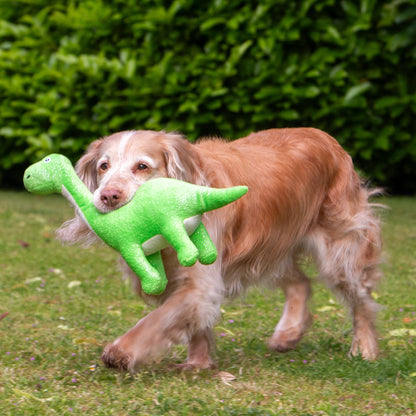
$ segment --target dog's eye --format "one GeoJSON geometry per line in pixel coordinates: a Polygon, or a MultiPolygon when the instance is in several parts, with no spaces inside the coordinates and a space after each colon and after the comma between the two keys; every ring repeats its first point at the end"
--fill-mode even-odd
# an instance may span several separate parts
{"type": "Polygon", "coordinates": [[[148,169],[148,165],[147,165],[144,163],[139,163],[137,166],[137,170],[142,171],[146,170],[148,169]]]}
{"type": "Polygon", "coordinates": [[[99,169],[101,171],[106,171],[108,168],[109,167],[108,163],[104,162],[100,164],[99,169]]]}

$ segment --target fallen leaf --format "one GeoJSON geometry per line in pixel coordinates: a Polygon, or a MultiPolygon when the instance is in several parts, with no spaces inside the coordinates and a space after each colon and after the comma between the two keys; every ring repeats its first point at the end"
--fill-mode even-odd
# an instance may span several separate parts
{"type": "Polygon", "coordinates": [[[31,244],[22,240],[18,240],[19,245],[24,248],[28,248],[30,245],[31,244]]]}
{"type": "Polygon", "coordinates": [[[56,275],[63,276],[64,274],[62,270],[57,268],[52,268],[47,271],[49,272],[56,275]]]}
{"type": "Polygon", "coordinates": [[[119,310],[108,310],[107,313],[111,314],[109,315],[117,316],[121,316],[121,311],[119,310]]]}
{"type": "Polygon", "coordinates": [[[69,283],[67,287],[69,288],[69,289],[77,287],[81,285],[83,283],[80,281],[75,280],[70,282],[69,283]]]}
{"type": "Polygon", "coordinates": [[[15,388],[11,389],[18,395],[24,398],[26,398],[34,400],[39,402],[43,402],[52,401],[53,399],[52,397],[48,398],[39,398],[30,393],[28,393],[19,389],[15,388]]]}
{"type": "Polygon", "coordinates": [[[6,317],[9,313],[10,312],[4,312],[4,313],[0,315],[0,321],[6,317]]]}
{"type": "Polygon", "coordinates": [[[80,337],[81,338],[76,338],[72,341],[77,345],[82,344],[89,344],[98,345],[96,346],[102,345],[98,340],[94,338],[80,337]]]}
{"type": "Polygon", "coordinates": [[[396,329],[389,332],[390,336],[399,337],[408,336],[406,335],[412,336],[416,336],[416,329],[402,328],[398,328],[400,329],[396,329]]]}
{"type": "Polygon", "coordinates": [[[324,312],[336,310],[336,308],[332,306],[331,306],[327,305],[329,306],[324,306],[322,307],[317,309],[318,312],[324,312]]]}
{"type": "Polygon", "coordinates": [[[404,339],[396,338],[392,339],[391,338],[388,342],[388,345],[391,347],[403,347],[408,344],[407,343],[404,339]]]}
{"type": "Polygon", "coordinates": [[[10,287],[9,291],[11,291],[15,290],[19,288],[23,288],[27,289],[27,285],[21,283],[17,283],[19,284],[14,285],[11,287],[10,287]]]}
{"type": "Polygon", "coordinates": [[[70,328],[66,325],[58,325],[57,327],[58,329],[67,330],[73,330],[70,328]]]}
{"type": "Polygon", "coordinates": [[[402,329],[397,329],[389,331],[390,336],[399,337],[405,336],[407,333],[408,329],[406,328],[400,328],[402,329]]]}
{"type": "Polygon", "coordinates": [[[61,301],[56,299],[51,299],[53,300],[45,300],[44,303],[47,304],[59,304],[63,303],[61,301]]]}
{"type": "Polygon", "coordinates": [[[222,371],[220,371],[214,376],[220,379],[223,383],[227,385],[232,385],[228,382],[235,380],[236,378],[237,377],[228,372],[222,371]]]}
{"type": "Polygon", "coordinates": [[[25,284],[28,284],[41,281],[44,280],[40,277],[36,277],[28,279],[25,282],[25,284]]]}

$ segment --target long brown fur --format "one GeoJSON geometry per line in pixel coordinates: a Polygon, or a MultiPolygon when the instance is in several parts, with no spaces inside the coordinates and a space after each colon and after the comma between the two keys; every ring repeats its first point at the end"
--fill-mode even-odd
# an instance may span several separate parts
{"type": "MultiPolygon", "coordinates": [[[[127,332],[105,348],[102,358],[107,365],[131,371],[150,361],[178,342],[189,345],[188,359],[183,366],[205,368],[215,365],[210,356],[213,343],[212,329],[220,316],[220,306],[225,298],[236,296],[251,286],[261,284],[274,288],[281,287],[285,295],[284,311],[268,344],[272,350],[286,351],[295,347],[313,321],[307,306],[311,293],[310,281],[298,265],[308,256],[316,262],[320,278],[349,306],[354,326],[351,355],[361,354],[364,359],[375,359],[378,353],[375,323],[376,304],[371,295],[380,276],[378,268],[381,246],[380,225],[368,200],[371,194],[354,170],[351,158],[332,137],[322,131],[310,128],[264,130],[232,142],[209,138],[193,145],[177,134],[148,131],[121,132],[92,143],[77,165],[77,172],[93,192],[96,207],[104,212],[120,207],[130,200],[139,186],[147,180],[157,177],[172,177],[198,184],[221,188],[236,185],[248,185],[247,195],[230,205],[204,215],[204,222],[218,249],[218,260],[211,266],[196,265],[189,268],[181,267],[172,248],[162,252],[169,282],[166,291],[156,298],[142,294],[139,280],[124,263],[124,271],[132,280],[135,290],[147,301],[160,305],[127,332]]],[[[93,241],[94,237],[79,217],[61,227],[58,233],[62,240],[72,242],[93,241]]],[[[253,308],[253,319],[261,319],[255,312],[253,308]]]]}

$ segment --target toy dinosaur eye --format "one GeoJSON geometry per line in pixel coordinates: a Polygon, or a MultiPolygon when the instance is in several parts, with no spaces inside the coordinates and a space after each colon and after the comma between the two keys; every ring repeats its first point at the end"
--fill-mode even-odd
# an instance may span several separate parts
{"type": "Polygon", "coordinates": [[[50,157],[46,157],[44,160],[44,163],[48,163],[52,160],[51,159],[50,157]]]}

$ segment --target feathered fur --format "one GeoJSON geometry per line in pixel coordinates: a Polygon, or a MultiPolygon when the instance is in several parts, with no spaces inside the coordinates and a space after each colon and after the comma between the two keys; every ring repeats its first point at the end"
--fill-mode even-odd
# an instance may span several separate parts
{"type": "MultiPolygon", "coordinates": [[[[311,293],[310,282],[298,265],[308,256],[316,262],[320,277],[350,308],[354,327],[351,355],[361,354],[365,359],[375,359],[378,353],[375,320],[376,305],[371,294],[380,276],[378,267],[381,247],[380,224],[369,201],[372,191],[366,188],[354,170],[351,158],[332,137],[322,131],[309,128],[263,130],[232,142],[209,138],[192,145],[178,134],[148,131],[121,132],[92,143],[76,166],[77,173],[93,192],[96,207],[104,212],[127,203],[144,181],[157,177],[171,177],[202,185],[217,187],[247,185],[250,189],[246,196],[230,205],[204,215],[204,222],[219,251],[218,260],[211,266],[196,265],[187,269],[180,266],[172,249],[164,249],[163,256],[169,282],[166,291],[158,297],[145,296],[141,291],[139,279],[124,265],[124,271],[132,279],[135,290],[150,302],[160,306],[105,349],[103,359],[107,365],[132,370],[154,358],[176,343],[188,343],[189,351],[185,367],[208,367],[213,365],[210,355],[212,343],[212,329],[220,315],[220,305],[226,297],[236,296],[253,285],[264,284],[271,288],[282,287],[286,299],[283,313],[268,345],[272,350],[284,351],[294,348],[313,320],[307,306],[311,293]]],[[[60,239],[71,242],[91,241],[91,233],[78,217],[59,229],[60,239]]]]}

